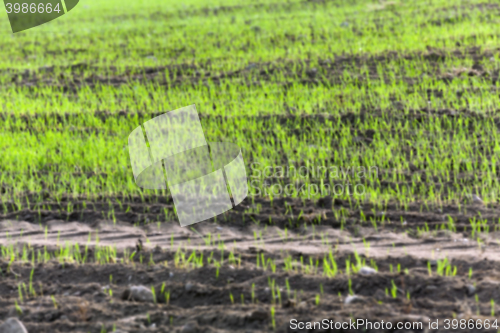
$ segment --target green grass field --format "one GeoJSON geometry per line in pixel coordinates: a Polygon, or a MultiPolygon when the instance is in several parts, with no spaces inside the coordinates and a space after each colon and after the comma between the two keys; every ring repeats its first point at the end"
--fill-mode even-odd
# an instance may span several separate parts
{"type": "Polygon", "coordinates": [[[242,332],[295,331],[288,326],[290,318],[316,319],[329,317],[417,321],[451,318],[494,320],[500,295],[495,288],[500,220],[499,143],[500,0],[369,1],[365,0],[251,1],[82,0],[74,10],[53,22],[12,35],[5,11],[0,14],[0,225],[1,238],[0,290],[14,289],[16,294],[0,298],[0,320],[6,319],[14,310],[32,332],[112,332],[114,326],[128,331],[120,320],[134,312],[142,315],[130,332],[242,332]],[[195,103],[208,141],[229,141],[240,145],[247,170],[250,193],[244,203],[226,215],[180,230],[169,191],[142,190],[135,184],[127,145],[130,132],[152,117],[195,103]],[[132,282],[163,290],[153,304],[129,303],[118,296],[132,282]],[[53,281],[61,264],[69,264],[59,283],[98,293],[81,299],[89,304],[76,309],[78,302],[47,281],[53,281]],[[31,290],[32,271],[44,295],[54,295],[66,307],[31,290]],[[195,296],[184,283],[190,279],[201,291],[195,296]],[[140,251],[133,244],[142,237],[150,248],[140,251]],[[369,266],[377,271],[372,277],[363,276],[361,268],[369,266]],[[42,315],[33,310],[38,299],[45,301],[42,315]],[[84,246],[88,233],[94,247],[93,254],[84,246]],[[369,310],[375,303],[383,309],[378,315],[369,310]],[[119,252],[112,245],[114,238],[120,242],[119,252]],[[18,303],[32,312],[17,310],[18,303]],[[63,221],[56,230],[52,221],[63,221]],[[128,278],[130,270],[140,277],[128,278]]]}
{"type": "MultiPolygon", "coordinates": [[[[22,33],[2,35],[1,86],[2,183],[7,197],[48,189],[53,195],[136,194],[139,190],[134,184],[126,147],[128,135],[143,119],[190,104],[196,104],[208,139],[233,141],[243,148],[246,161],[259,163],[259,168],[288,165],[291,161],[318,166],[379,168],[378,178],[363,179],[367,192],[377,199],[409,202],[417,198],[433,202],[454,200],[464,192],[476,191],[488,201],[494,201],[498,188],[496,174],[497,127],[493,118],[500,97],[495,93],[498,68],[496,19],[488,8],[496,9],[495,3],[474,2],[368,2],[364,1],[259,3],[253,2],[207,4],[203,2],[168,5],[162,1],[101,3],[88,0],[80,3],[77,11],[43,26],[22,33]],[[436,180],[423,186],[420,181],[423,174],[436,180]],[[423,172],[409,173],[410,164],[423,172]],[[366,132],[370,134],[370,144],[365,144],[366,132]],[[91,177],[81,176],[90,172],[98,173],[91,177]],[[473,65],[482,69],[474,73],[473,65]]],[[[2,31],[8,31],[7,20],[2,20],[2,31]]]]}

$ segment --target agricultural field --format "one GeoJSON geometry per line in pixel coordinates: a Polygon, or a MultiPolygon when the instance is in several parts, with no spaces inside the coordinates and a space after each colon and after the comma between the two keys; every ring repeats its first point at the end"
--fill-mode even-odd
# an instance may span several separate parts
{"type": "Polygon", "coordinates": [[[50,23],[16,34],[10,33],[6,13],[0,16],[0,322],[16,316],[30,332],[183,332],[498,332],[500,308],[500,182],[500,119],[498,115],[500,98],[500,1],[455,0],[395,1],[341,0],[251,0],[119,1],[82,0],[72,12],[50,23]],[[169,190],[142,190],[134,181],[128,147],[128,136],[137,126],[161,114],[195,103],[207,141],[231,141],[241,148],[248,176],[248,198],[223,215],[183,228],[179,224],[169,190]],[[370,321],[373,326],[334,326],[352,320],[370,321]],[[333,323],[331,329],[304,326],[325,319],[333,323]]]}

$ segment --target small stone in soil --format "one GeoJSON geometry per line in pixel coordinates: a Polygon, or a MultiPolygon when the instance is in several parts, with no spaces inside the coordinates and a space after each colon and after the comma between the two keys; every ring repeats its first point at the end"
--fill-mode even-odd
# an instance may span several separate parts
{"type": "Polygon", "coordinates": [[[347,296],[344,302],[346,304],[360,303],[364,302],[364,299],[361,297],[354,295],[350,295],[348,296],[347,296]]]}
{"type": "Polygon", "coordinates": [[[364,266],[359,271],[360,274],[363,275],[372,275],[377,273],[378,272],[374,269],[370,267],[364,266]]]}
{"type": "Polygon", "coordinates": [[[472,284],[471,286],[470,284],[466,286],[467,291],[467,295],[469,296],[473,296],[475,294],[476,290],[476,289],[472,284]]]}
{"type": "Polygon", "coordinates": [[[144,286],[140,285],[136,286],[132,286],[128,288],[123,292],[122,297],[123,300],[129,300],[145,302],[153,302],[154,298],[151,290],[148,288],[144,286]]]}
{"type": "Polygon", "coordinates": [[[16,318],[9,318],[1,325],[0,326],[0,333],[27,333],[27,331],[23,324],[16,318]]]}
{"type": "Polygon", "coordinates": [[[247,314],[248,319],[253,320],[263,320],[267,319],[269,315],[268,312],[263,309],[259,309],[252,311],[248,316],[247,314]]]}
{"type": "Polygon", "coordinates": [[[182,328],[181,333],[193,333],[198,332],[198,326],[196,322],[187,322],[182,328]]]}

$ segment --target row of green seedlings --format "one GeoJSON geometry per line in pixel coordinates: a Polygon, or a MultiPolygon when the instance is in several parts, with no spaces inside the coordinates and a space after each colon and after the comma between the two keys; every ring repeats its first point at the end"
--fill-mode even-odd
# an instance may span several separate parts
{"type": "MultiPolygon", "coordinates": [[[[48,251],[46,246],[41,249],[37,249],[25,244],[21,248],[13,244],[4,246],[0,246],[0,250],[1,256],[9,261],[9,267],[15,261],[27,262],[33,265],[40,263],[46,263],[53,259],[57,259],[61,264],[68,263],[84,264],[89,262],[89,246],[87,245],[81,249],[79,244],[75,243],[74,244],[65,241],[65,245],[59,245],[58,249],[54,251],[48,251]]],[[[100,264],[116,263],[118,261],[117,256],[117,249],[113,246],[103,246],[95,245],[94,252],[93,262],[100,264]]],[[[121,260],[122,263],[128,263],[127,250],[124,250],[125,256],[121,260]]],[[[130,257],[132,260],[135,252],[130,257]]]]}
{"type": "MultiPolygon", "coordinates": [[[[484,231],[488,232],[489,228],[486,220],[482,220],[476,223],[475,218],[471,221],[472,231],[473,237],[477,228],[479,232],[482,225],[484,231]]],[[[115,224],[116,222],[116,218],[114,214],[114,205],[109,201],[110,210],[107,215],[103,215],[104,218],[112,218],[115,224]]],[[[345,222],[346,214],[344,208],[340,208],[339,212],[334,210],[335,218],[341,218],[345,222]]],[[[373,214],[370,218],[370,220],[377,231],[377,220],[376,213],[377,209],[373,206],[372,210],[373,214]]],[[[169,220],[175,217],[174,214],[165,208],[164,211],[166,220],[169,220]]],[[[450,216],[449,220],[448,228],[453,231],[456,231],[456,227],[454,225],[453,220],[450,216]]],[[[73,210],[73,204],[68,202],[67,206],[67,210],[68,216],[73,210]]],[[[360,213],[361,221],[366,221],[366,217],[363,211],[361,209],[360,213]]],[[[385,214],[380,214],[380,221],[384,226],[385,214]]],[[[302,209],[296,221],[298,221],[304,213],[302,209]]],[[[319,214],[316,221],[319,223],[321,222],[321,217],[319,214]]],[[[86,203],[85,200],[82,204],[85,209],[86,207],[86,203]]],[[[120,208],[123,208],[120,201],[116,199],[119,203],[120,208]]],[[[162,222],[157,222],[159,229],[162,222]]],[[[50,211],[51,207],[52,206],[48,205],[47,207],[50,211]]],[[[130,206],[127,207],[127,213],[130,209],[130,206]]],[[[149,211],[149,206],[144,209],[149,211]]],[[[495,226],[495,231],[499,227],[495,226]]],[[[285,239],[287,238],[286,235],[287,230],[285,233],[285,239]]],[[[26,198],[28,205],[29,207],[29,202],[26,198]]],[[[4,209],[7,209],[5,205],[4,203],[4,209]]],[[[259,221],[254,221],[258,224],[259,224],[259,221]]],[[[43,205],[44,210],[46,205],[43,205]]],[[[341,227],[342,229],[344,224],[343,223],[341,227]]],[[[39,215],[40,213],[40,206],[39,209],[39,215]]],[[[442,230],[444,227],[442,225],[442,230]]],[[[254,218],[250,216],[252,219],[254,218]]],[[[272,219],[271,217],[268,218],[272,219]]],[[[499,223],[500,225],[500,218],[499,223]]],[[[291,226],[291,219],[290,224],[291,226]]]]}
{"type": "MultiPolygon", "coordinates": [[[[79,245],[66,242],[66,246],[60,246],[60,248],[51,254],[44,245],[43,251],[34,249],[25,244],[20,251],[16,245],[0,246],[1,256],[9,260],[7,272],[14,261],[31,262],[33,266],[37,263],[45,263],[54,258],[63,264],[67,262],[81,264],[88,262],[88,244],[82,252],[79,245]]],[[[298,261],[289,256],[283,260],[283,271],[306,274],[318,274],[320,261],[309,256],[309,263],[305,265],[303,255],[298,261]]],[[[174,256],[174,267],[179,268],[186,268],[191,269],[203,267],[204,263],[203,252],[194,250],[189,256],[179,247],[174,256]]],[[[116,248],[111,246],[96,246],[94,253],[94,262],[100,264],[114,263],[118,261],[116,248]]],[[[323,276],[334,277],[340,273],[331,249],[328,254],[323,257],[322,264],[323,276]]],[[[457,272],[457,267],[453,265],[446,258],[437,261],[436,275],[455,276],[457,272]]],[[[270,269],[274,274],[277,270],[276,260],[265,257],[264,252],[256,256],[256,267],[266,271],[270,269]]],[[[350,276],[350,272],[357,273],[361,267],[366,266],[366,259],[360,257],[358,253],[354,251],[355,262],[351,263],[349,258],[345,262],[345,274],[350,276]]],[[[216,277],[219,277],[219,269],[224,263],[224,246],[220,246],[220,260],[213,259],[214,251],[206,258],[206,264],[216,266],[216,277]]],[[[229,253],[227,262],[240,268],[242,260],[240,255],[235,257],[234,248],[229,253]]],[[[135,251],[128,255],[126,248],[120,261],[125,264],[134,263],[135,251]]],[[[155,265],[151,252],[148,265],[155,265]]],[[[371,259],[370,266],[378,270],[376,263],[371,259]]],[[[428,265],[429,275],[433,275],[430,261],[428,265]]],[[[143,255],[139,252],[139,262],[143,264],[143,255]]],[[[168,262],[164,261],[164,265],[168,266],[168,262]]],[[[392,273],[392,263],[389,269],[392,273]]],[[[401,268],[398,264],[398,273],[401,268]]]]}
{"type": "MultiPolygon", "coordinates": [[[[14,261],[31,262],[33,266],[37,263],[47,262],[54,258],[63,264],[67,262],[82,264],[88,262],[88,245],[84,247],[83,255],[79,245],[66,242],[66,246],[60,246],[59,250],[51,253],[44,246],[43,251],[34,249],[25,244],[20,251],[16,245],[0,246],[1,256],[9,260],[7,273],[14,261]]],[[[306,274],[319,274],[320,260],[309,257],[309,263],[304,265],[304,259],[301,255],[300,260],[293,260],[290,255],[283,260],[283,271],[306,274]]],[[[204,263],[203,252],[194,250],[189,256],[179,247],[174,256],[174,267],[179,268],[191,269],[203,267],[204,263]]],[[[118,261],[116,248],[111,246],[96,246],[94,253],[94,262],[100,264],[114,263],[118,261]]],[[[322,268],[323,276],[334,277],[341,272],[331,250],[322,260],[322,268]]],[[[350,259],[345,260],[345,275],[358,272],[361,267],[366,266],[366,259],[360,257],[358,253],[354,251],[355,262],[351,263],[350,259]]],[[[274,274],[277,270],[276,260],[265,257],[264,252],[256,256],[256,267],[266,271],[270,269],[274,274]]],[[[436,275],[455,276],[457,272],[457,267],[451,265],[446,258],[437,262],[436,275]]],[[[216,266],[216,277],[219,277],[219,269],[224,263],[224,247],[221,243],[220,250],[220,260],[213,259],[214,251],[206,258],[206,264],[216,266]]],[[[229,264],[240,267],[242,262],[241,255],[235,257],[234,248],[229,253],[227,260],[229,264]]],[[[134,264],[135,251],[128,255],[126,248],[120,261],[126,264],[130,263],[134,264]]],[[[369,265],[378,271],[376,263],[372,259],[369,265]]],[[[151,252],[148,265],[155,265],[151,252]]],[[[143,264],[143,255],[139,252],[139,262],[143,264]]],[[[429,261],[428,265],[429,275],[432,275],[432,269],[429,261]]],[[[391,263],[389,271],[393,271],[391,263]]],[[[163,263],[168,267],[168,261],[163,263]]],[[[398,273],[401,265],[398,264],[398,273]]]]}
{"type": "MultiPolygon", "coordinates": [[[[475,217],[469,219],[471,227],[471,236],[472,238],[476,237],[476,241],[480,251],[483,247],[484,241],[480,238],[480,233],[484,233],[489,234],[490,230],[490,227],[487,219],[478,219],[475,217]]],[[[448,223],[439,225],[437,223],[435,227],[436,233],[438,229],[444,230],[448,230],[454,232],[458,231],[452,217],[448,215],[448,223]]],[[[430,229],[426,221],[422,230],[417,226],[417,234],[420,238],[424,234],[430,234],[430,229]]],[[[497,225],[495,225],[495,232],[500,228],[500,217],[497,225]]],[[[464,231],[467,232],[467,227],[464,227],[464,231]]],[[[480,215],[480,212],[477,213],[480,215]]]]}
{"type": "MultiPolygon", "coordinates": [[[[484,232],[488,234],[490,230],[490,226],[487,219],[483,219],[475,217],[471,217],[469,221],[471,228],[471,236],[474,237],[479,233],[484,232]]],[[[435,231],[442,230],[448,230],[453,232],[457,232],[457,228],[455,223],[452,217],[448,215],[448,223],[444,224],[435,224],[435,231]]],[[[417,233],[420,237],[424,233],[429,233],[430,229],[426,221],[423,228],[417,227],[417,233]]],[[[500,227],[500,217],[497,224],[494,229],[496,232],[500,227]]],[[[467,227],[465,226],[463,231],[467,231],[467,227]]],[[[478,211],[479,216],[482,214],[478,211]]]]}
{"type": "MultiPolygon", "coordinates": [[[[68,202],[66,211],[67,209],[68,214],[72,212],[73,210],[73,204],[68,202]]],[[[109,202],[110,208],[110,212],[114,217],[114,205],[110,203],[109,202]]],[[[20,202],[16,201],[16,206],[17,204],[19,211],[23,208],[20,202]]],[[[168,219],[171,214],[170,213],[166,211],[165,214],[166,218],[168,219]]],[[[123,208],[121,203],[122,202],[117,199],[116,199],[121,209],[123,208]]],[[[30,204],[27,198],[27,203],[29,209],[30,204]]],[[[86,207],[86,203],[84,201],[83,204],[84,208],[86,207]]],[[[7,209],[5,203],[4,205],[4,209],[7,209]]],[[[145,209],[146,211],[150,208],[146,207],[145,209]]],[[[130,208],[130,205],[127,209],[127,212],[130,208]]],[[[15,198],[15,200],[19,200],[21,199],[15,198]]],[[[361,214],[364,215],[365,214],[361,212],[361,214]]],[[[48,207],[50,210],[50,205],[48,207]]],[[[45,205],[42,206],[45,208],[45,205]]],[[[300,220],[300,216],[299,214],[299,218],[300,220]]],[[[383,222],[383,218],[382,216],[382,220],[383,222]]],[[[362,215],[362,219],[363,219],[363,217],[362,215]]]]}
{"type": "MultiPolygon", "coordinates": [[[[457,266],[451,265],[451,264],[447,258],[443,258],[445,259],[437,260],[436,263],[436,271],[435,273],[439,276],[456,276],[457,274],[457,266]]],[[[433,271],[432,270],[431,264],[432,263],[428,262],[427,267],[429,276],[432,276],[433,271]]],[[[470,268],[469,274],[469,278],[473,277],[472,276],[472,268],[470,268]]]]}
{"type": "MultiPolygon", "coordinates": [[[[337,275],[342,273],[333,254],[332,250],[322,258],[323,260],[318,259],[314,260],[312,257],[309,257],[309,262],[305,264],[303,256],[300,256],[300,260],[294,260],[291,255],[284,259],[284,271],[292,273],[311,274],[316,275],[320,273],[320,262],[322,265],[322,275],[331,278],[335,277],[337,275]]],[[[345,274],[349,275],[358,273],[362,267],[369,266],[378,271],[377,263],[372,259],[370,259],[370,265],[367,265],[366,259],[362,258],[355,250],[354,255],[354,263],[349,258],[345,260],[345,274]]]]}
{"type": "MultiPolygon", "coordinates": [[[[302,225],[307,232],[309,223],[313,230],[313,241],[316,235],[315,230],[315,224],[321,224],[324,215],[319,214],[315,215],[311,220],[304,220],[305,213],[302,209],[296,219],[293,215],[288,220],[288,227],[286,225],[285,228],[284,233],[278,232],[284,243],[285,242],[292,240],[288,235],[288,228],[300,228],[300,221],[304,221],[302,225]]],[[[340,221],[340,229],[344,230],[347,223],[347,218],[349,217],[349,213],[347,209],[343,207],[338,208],[340,209],[332,210],[334,215],[335,219],[340,221]]],[[[385,214],[381,214],[380,218],[376,217],[369,217],[376,231],[377,229],[377,220],[383,224],[384,226],[386,217],[385,214]]],[[[260,220],[255,219],[251,214],[255,214],[253,207],[244,212],[247,213],[250,219],[258,226],[260,225],[260,220]]],[[[258,232],[254,231],[254,240],[257,242],[259,235],[263,243],[261,231],[258,232]]],[[[366,219],[363,212],[361,210],[362,221],[366,221],[366,219]]],[[[270,215],[268,218],[270,225],[274,224],[270,215]]],[[[375,213],[378,209],[373,207],[372,209],[375,213]]],[[[290,211],[287,208],[285,215],[290,211]]],[[[245,214],[241,217],[245,220],[245,214]]],[[[382,205],[380,205],[380,209],[382,209],[382,205]]],[[[267,223],[264,227],[267,228],[267,223]]],[[[305,234],[304,238],[308,236],[305,234]]],[[[284,206],[287,206],[286,202],[284,206]]]]}
{"type": "MultiPolygon", "coordinates": [[[[256,215],[260,213],[262,209],[262,204],[259,203],[257,204],[254,203],[255,197],[251,197],[252,199],[252,205],[244,211],[242,217],[243,221],[247,216],[257,225],[260,225],[260,221],[254,218],[252,215],[256,215]]],[[[290,217],[288,220],[289,227],[293,227],[294,223],[292,222],[299,222],[305,215],[304,211],[302,208],[296,218],[293,213],[291,205],[285,201],[285,211],[283,215],[286,216],[290,213],[290,217]]],[[[349,211],[343,207],[336,209],[332,209],[333,214],[337,220],[341,219],[345,222],[347,217],[349,217],[349,211]]],[[[319,214],[314,218],[312,222],[321,223],[322,215],[319,214]]],[[[306,206],[306,198],[301,198],[303,206],[306,206]]],[[[272,224],[272,217],[269,217],[270,224],[272,224]]],[[[272,196],[269,198],[272,206],[272,196]]],[[[354,200],[350,203],[354,204],[354,200]]],[[[307,227],[307,223],[303,225],[307,227]]],[[[382,207],[379,208],[382,209],[382,207]]]]}
{"type": "MultiPolygon", "coordinates": [[[[109,208],[107,212],[101,210],[102,218],[112,220],[115,225],[117,221],[115,213],[115,206],[109,199],[108,202],[109,208]]],[[[75,208],[75,204],[69,201],[66,205],[66,209],[61,209],[62,205],[59,200],[57,204],[59,214],[66,214],[66,219],[68,221],[75,208]]],[[[41,227],[42,215],[42,210],[47,210],[52,211],[52,204],[41,204],[41,197],[39,202],[38,202],[33,205],[37,208],[38,220],[41,227]]],[[[26,207],[23,206],[20,198],[16,196],[14,199],[15,206],[18,212],[26,208],[31,210],[31,205],[28,198],[26,198],[26,207]]],[[[166,221],[170,221],[175,220],[176,216],[174,211],[171,209],[163,208],[164,217],[162,218],[166,221]]],[[[158,229],[161,229],[161,215],[156,214],[156,217],[158,229]]],[[[9,210],[6,204],[2,201],[4,214],[8,214],[9,210]]],[[[123,207],[122,203],[119,199],[115,199],[121,211],[123,211],[123,207]]],[[[146,214],[150,211],[150,207],[146,205],[143,209],[143,213],[146,214]]],[[[87,209],[87,201],[82,201],[81,205],[82,209],[87,209]]],[[[129,212],[132,206],[128,205],[125,213],[129,212]]],[[[95,204],[91,202],[94,211],[97,211],[95,204]]],[[[141,222],[137,222],[133,225],[139,225],[141,222]]],[[[82,218],[83,210],[80,215],[82,218]]]]}
{"type": "MultiPolygon", "coordinates": [[[[490,229],[487,219],[477,219],[474,217],[470,219],[472,231],[472,237],[474,237],[476,233],[480,233],[482,231],[488,233],[490,229]]],[[[377,209],[373,206],[372,211],[373,214],[370,216],[370,220],[376,232],[378,229],[378,223],[384,226],[386,222],[392,222],[386,219],[385,213],[377,214],[377,209]]],[[[457,231],[456,225],[452,217],[448,215],[448,223],[444,224],[436,224],[435,231],[448,229],[453,232],[457,231]]],[[[346,219],[348,215],[347,211],[342,206],[338,211],[334,210],[334,215],[337,220],[341,219],[341,230],[343,230],[345,225],[346,219]]],[[[286,242],[292,240],[288,234],[288,229],[285,225],[284,233],[278,232],[283,242],[286,242]]],[[[425,227],[421,228],[417,226],[417,235],[421,237],[424,232],[430,233],[430,229],[427,223],[425,223],[425,227]]],[[[254,231],[254,239],[257,244],[260,237],[260,243],[264,243],[262,236],[262,230],[260,231],[254,231]]],[[[362,223],[367,221],[365,213],[360,209],[360,216],[362,223]]],[[[321,233],[322,243],[328,244],[328,240],[321,233]]],[[[313,234],[313,241],[316,235],[315,230],[315,223],[312,224],[313,234]]],[[[319,214],[314,222],[321,223],[321,216],[319,214]]],[[[500,217],[498,223],[495,227],[495,231],[500,229],[500,217]]],[[[298,221],[303,214],[304,214],[302,209],[296,221],[298,221]]],[[[261,223],[250,216],[251,219],[258,225],[261,223]]],[[[403,227],[406,223],[401,216],[401,223],[403,227]]],[[[308,224],[304,222],[303,226],[307,230],[308,224]]],[[[292,228],[292,219],[289,219],[289,224],[292,228]]],[[[465,226],[465,231],[468,229],[465,226]]],[[[308,236],[305,234],[304,238],[308,236]]],[[[271,223],[271,217],[269,217],[271,223]]]]}
{"type": "MultiPolygon", "coordinates": [[[[6,200],[2,200],[2,206],[5,214],[12,211],[21,211],[24,209],[36,209],[40,215],[42,210],[52,211],[52,205],[57,206],[60,213],[66,212],[69,215],[75,210],[75,203],[68,201],[64,210],[62,198],[63,200],[64,193],[53,192],[51,194],[51,198],[55,199],[56,203],[44,203],[44,198],[42,194],[37,195],[34,203],[30,201],[28,196],[12,195],[10,203],[6,200]],[[23,202],[23,198],[26,203],[23,202]]],[[[143,190],[138,190],[133,193],[137,193],[140,198],[142,203],[160,203],[159,198],[168,194],[164,191],[155,190],[156,195],[145,198],[143,190]],[[155,199],[152,202],[151,198],[155,199]]],[[[123,191],[121,194],[122,200],[126,199],[130,202],[135,202],[134,197],[132,193],[123,191]]],[[[114,194],[113,199],[119,207],[120,211],[124,211],[124,205],[120,199],[114,194]]],[[[173,211],[165,208],[164,212],[166,219],[174,217],[173,211]]],[[[108,197],[107,202],[109,207],[109,211],[114,213],[115,205],[108,197]]],[[[141,206],[143,213],[148,213],[152,207],[149,206],[141,206]]],[[[81,202],[81,208],[86,209],[87,207],[87,201],[83,200],[81,202]]],[[[96,205],[92,201],[88,204],[92,205],[93,210],[97,211],[96,205]]],[[[131,209],[131,206],[127,204],[127,208],[124,213],[128,213],[131,209]]],[[[78,200],[78,196],[73,196],[73,199],[78,200]]],[[[7,199],[4,195],[2,199],[7,199]]],[[[98,193],[96,197],[101,196],[98,193]]]]}
{"type": "MultiPolygon", "coordinates": [[[[9,259],[8,271],[13,261],[31,262],[33,266],[38,263],[46,263],[53,259],[57,260],[62,264],[67,263],[86,264],[89,260],[89,246],[87,245],[81,250],[79,243],[72,244],[65,241],[65,246],[60,244],[58,249],[52,252],[48,251],[45,245],[42,250],[33,248],[29,245],[24,244],[21,249],[13,243],[7,246],[0,246],[0,252],[3,258],[9,259]]],[[[145,262],[143,253],[134,251],[130,254],[128,249],[124,249],[123,254],[118,260],[117,248],[113,246],[103,246],[95,245],[93,262],[100,264],[106,264],[120,262],[124,264],[136,264],[134,259],[138,254],[139,260],[139,264],[145,262]]],[[[204,266],[203,252],[195,250],[188,256],[179,246],[174,256],[174,266],[177,268],[198,268],[204,266]]],[[[224,265],[225,259],[225,244],[219,242],[220,256],[220,260],[214,259],[214,251],[212,251],[205,261],[208,265],[213,264],[216,268],[216,276],[218,277],[219,268],[224,265]]],[[[241,255],[236,255],[233,248],[227,256],[227,262],[231,265],[241,267],[241,255]]],[[[150,254],[148,265],[155,265],[152,252],[150,254]]],[[[166,260],[163,264],[168,267],[168,263],[166,260]]],[[[268,260],[264,265],[267,268],[268,260]]],[[[98,237],[95,242],[98,243],[98,237]]]]}
{"type": "MultiPolygon", "coordinates": [[[[66,262],[81,264],[87,263],[89,259],[88,257],[89,243],[91,243],[91,233],[89,233],[87,242],[82,251],[78,243],[71,244],[67,240],[64,245],[59,245],[59,232],[58,234],[57,243],[60,248],[52,253],[48,251],[46,246],[41,250],[36,250],[29,245],[24,244],[21,250],[14,244],[6,246],[0,246],[0,250],[2,257],[14,260],[36,263],[47,262],[52,259],[56,259],[63,264],[66,262]]],[[[99,236],[96,232],[95,238],[94,255],[94,262],[100,264],[114,263],[118,261],[118,256],[116,246],[99,246],[99,236]]],[[[134,264],[134,257],[138,254],[134,250],[131,254],[126,248],[119,262],[127,264],[130,263],[134,264]]],[[[142,264],[144,260],[143,254],[139,252],[139,262],[142,264]]],[[[152,253],[150,253],[149,265],[155,264],[152,258],[152,253]]],[[[47,239],[48,230],[49,229],[45,228],[45,236],[47,239]]],[[[8,232],[6,238],[10,239],[8,232]]],[[[145,243],[149,243],[148,239],[145,243]]]]}

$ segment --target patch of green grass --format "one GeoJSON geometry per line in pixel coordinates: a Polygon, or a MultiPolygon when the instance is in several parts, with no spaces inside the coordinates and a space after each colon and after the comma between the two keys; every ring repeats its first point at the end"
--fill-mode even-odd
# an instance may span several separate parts
{"type": "MultiPolygon", "coordinates": [[[[499,98],[491,76],[473,72],[492,73],[499,68],[498,58],[490,52],[495,44],[496,18],[479,6],[479,1],[449,1],[435,0],[424,3],[403,1],[390,6],[376,5],[369,1],[345,1],[339,6],[330,1],[320,5],[311,2],[261,3],[243,1],[227,2],[225,9],[217,9],[209,3],[194,0],[181,4],[160,1],[134,2],[86,0],[65,17],[27,33],[0,36],[3,47],[0,63],[0,116],[0,142],[2,202],[6,211],[20,211],[26,208],[43,210],[43,191],[48,191],[58,203],[63,196],[93,198],[100,196],[142,196],[152,193],[168,195],[168,191],[142,190],[135,185],[130,166],[127,145],[128,134],[141,123],[159,113],[196,103],[208,141],[231,140],[242,148],[249,176],[250,195],[265,196],[271,199],[285,195],[316,198],[332,192],[335,186],[357,185],[364,190],[353,195],[357,199],[366,198],[382,208],[390,199],[403,208],[416,201],[441,206],[445,203],[458,204],[465,192],[475,193],[468,183],[481,183],[479,196],[487,203],[494,201],[500,189],[496,181],[498,137],[494,118],[484,116],[495,112],[499,98]],[[283,178],[275,166],[286,166],[324,168],[306,177],[286,174],[283,178]],[[467,51],[477,46],[484,61],[477,65],[477,56],[467,51]],[[435,114],[424,122],[416,120],[423,115],[435,114]],[[286,184],[295,184],[287,194],[283,193],[286,184]],[[340,53],[347,57],[344,62],[336,58],[340,53]],[[441,110],[455,110],[452,116],[441,110]],[[386,56],[393,51],[399,56],[386,56]],[[273,186],[265,185],[271,178],[273,186]]],[[[386,223],[385,216],[369,217],[375,229],[386,223]]],[[[76,209],[72,201],[58,207],[68,215],[76,209]]],[[[114,221],[121,202],[103,214],[114,221]]],[[[489,227],[482,222],[481,226],[473,226],[472,233],[489,227]]],[[[344,190],[338,197],[348,199],[352,196],[344,190]]],[[[448,228],[455,231],[456,225],[450,219],[448,228]]]]}

